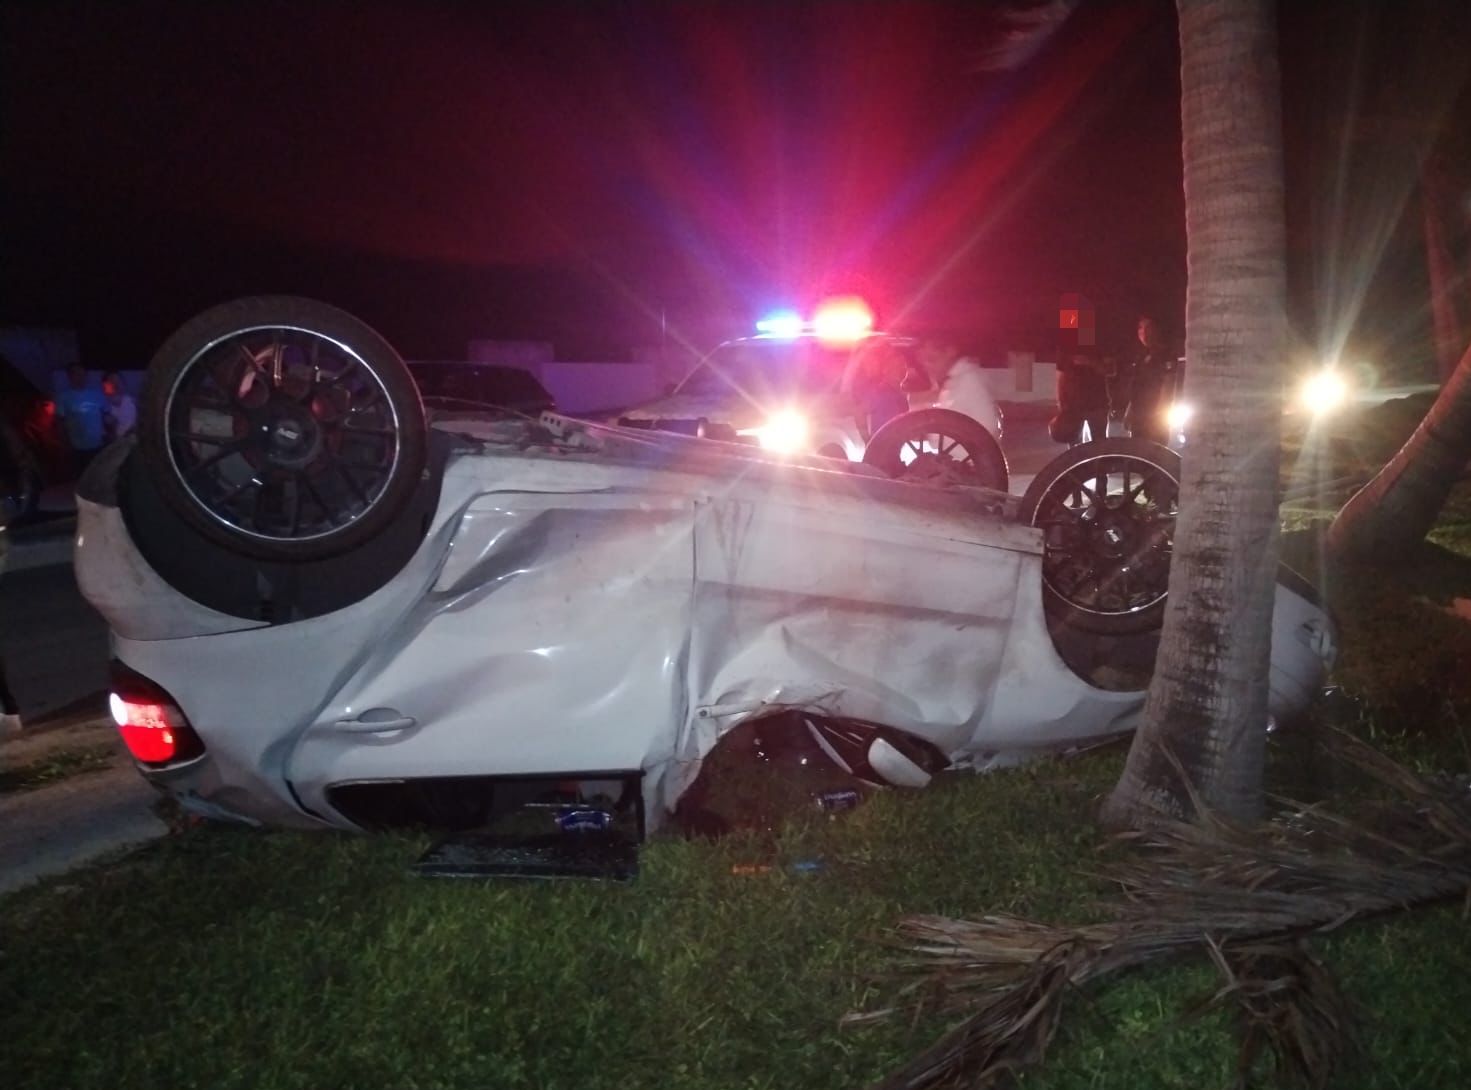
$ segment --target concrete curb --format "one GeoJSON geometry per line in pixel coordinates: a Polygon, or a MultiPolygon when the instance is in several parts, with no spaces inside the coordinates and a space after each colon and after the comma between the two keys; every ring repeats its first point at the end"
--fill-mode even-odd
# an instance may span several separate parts
{"type": "Polygon", "coordinates": [[[159,794],[130,766],[119,766],[104,772],[79,775],[45,788],[0,797],[0,895],[9,894],[44,878],[62,874],[84,865],[98,862],[167,835],[168,827],[151,809],[159,794]]]}
{"type": "Polygon", "coordinates": [[[8,572],[70,563],[73,556],[76,528],[75,516],[38,525],[10,531],[9,547],[5,567],[8,572]]]}

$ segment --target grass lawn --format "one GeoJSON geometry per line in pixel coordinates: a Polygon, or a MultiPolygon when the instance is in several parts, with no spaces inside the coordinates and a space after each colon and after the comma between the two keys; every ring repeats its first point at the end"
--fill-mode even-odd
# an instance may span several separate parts
{"type": "MultiPolygon", "coordinates": [[[[892,951],[881,941],[904,914],[1015,914],[1061,924],[1099,919],[1109,890],[1090,874],[1105,852],[1092,815],[1123,764],[1118,748],[982,777],[945,777],[924,792],[882,794],[849,814],[788,824],[773,844],[738,837],[716,842],[656,838],[643,850],[641,876],[630,885],[461,882],[412,878],[405,871],[427,842],[415,836],[346,837],[198,827],[131,856],[0,900],[0,1077],[6,1087],[569,1087],[858,1087],[874,1082],[933,1041],[950,1023],[934,1015],[838,1029],[844,1013],[879,1006],[894,994],[892,951]],[[732,874],[732,867],[773,853],[777,862],[822,859],[817,873],[732,874]]],[[[1352,925],[1310,942],[1358,1004],[1364,1055],[1331,1081],[1334,1088],[1471,1088],[1471,933],[1458,903],[1352,925]]],[[[1201,958],[1143,969],[1074,996],[1046,1063],[1020,1077],[1027,1088],[1231,1087],[1239,1043],[1228,1015],[1182,1016],[1192,1002],[1220,986],[1214,970],[1201,958]]],[[[1467,770],[1455,708],[1441,697],[1395,710],[1427,685],[1422,640],[1399,672],[1366,664],[1407,658],[1393,643],[1434,617],[1471,629],[1443,604],[1471,591],[1471,492],[1459,492],[1436,543],[1445,561],[1433,585],[1390,587],[1371,611],[1344,611],[1345,683],[1359,700],[1347,718],[1403,758],[1460,773],[1467,770]]],[[[1318,790],[1308,733],[1273,741],[1273,785],[1318,790]]],[[[1311,542],[1295,536],[1287,545],[1311,560],[1311,542]]]]}
{"type": "MultiPolygon", "coordinates": [[[[629,885],[458,882],[412,878],[404,870],[425,843],[417,837],[306,835],[204,827],[167,840],[123,862],[58,880],[0,902],[0,1048],[7,1087],[614,1087],[854,1087],[873,1081],[930,1042],[946,1025],[936,1017],[838,1030],[844,1012],[878,1005],[894,986],[874,977],[891,961],[879,939],[903,913],[1015,913],[1061,923],[1097,918],[1101,886],[1085,875],[1102,848],[1090,814],[1119,771],[1121,750],[994,775],[948,779],[924,792],[881,796],[841,819],[788,827],[775,846],[780,860],[824,859],[822,872],[733,876],[731,868],[766,851],[760,842],[656,840],[644,850],[640,879],[629,885]]],[[[1335,1087],[1471,1087],[1471,939],[1457,905],[1349,928],[1313,943],[1361,1005],[1368,1056],[1335,1087]]],[[[1204,960],[1144,970],[1076,997],[1045,1066],[1024,1078],[1033,1087],[1230,1086],[1237,1041],[1224,1015],[1184,1021],[1180,1013],[1218,984],[1204,960]]]]}

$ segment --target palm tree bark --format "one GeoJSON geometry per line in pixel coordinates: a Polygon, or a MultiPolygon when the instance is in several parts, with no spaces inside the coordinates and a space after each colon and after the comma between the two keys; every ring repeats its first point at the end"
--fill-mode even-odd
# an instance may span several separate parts
{"type": "Polygon", "coordinates": [[[1188,388],[1197,421],[1184,455],[1181,502],[1164,624],[1153,682],[1123,775],[1103,807],[1104,822],[1118,826],[1147,824],[1160,812],[1187,817],[1191,807],[1178,770],[1182,768],[1209,809],[1239,821],[1253,821],[1261,813],[1272,604],[1276,571],[1281,369],[1286,347],[1284,201],[1275,5],[1269,0],[1179,0],[1184,181],[1188,258],[1186,345],[1188,388]]]}
{"type": "Polygon", "coordinates": [[[1364,562],[1382,562],[1404,557],[1406,550],[1421,542],[1432,527],[1450,491],[1471,459],[1471,348],[1467,349],[1421,424],[1387,465],[1341,509],[1330,527],[1326,545],[1335,559],[1364,562]]]}

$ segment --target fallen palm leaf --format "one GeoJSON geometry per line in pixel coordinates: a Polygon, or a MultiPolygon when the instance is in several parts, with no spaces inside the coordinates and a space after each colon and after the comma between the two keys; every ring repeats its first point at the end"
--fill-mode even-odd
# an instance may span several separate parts
{"type": "Polygon", "coordinates": [[[1344,732],[1331,731],[1330,754],[1387,791],[1391,797],[1357,818],[1279,800],[1280,816],[1256,828],[1241,828],[1201,810],[1195,823],[1162,818],[1149,828],[1117,838],[1136,849],[1132,856],[1102,872],[1123,894],[1105,923],[1060,928],[1003,915],[970,920],[918,915],[901,921],[896,942],[906,953],[890,974],[901,981],[895,1000],[882,1010],[851,1014],[842,1021],[849,1026],[906,1011],[969,1012],[966,1018],[919,1057],[878,1084],[881,1090],[991,1084],[1000,1073],[1040,1059],[1055,1028],[1062,999],[1069,991],[1126,968],[1187,951],[1209,951],[1220,966],[1250,966],[1252,974],[1233,969],[1238,999],[1275,998],[1267,1013],[1251,1016],[1243,1059],[1253,1061],[1260,1047],[1271,1046],[1287,1069],[1326,1077],[1332,1055],[1343,1050],[1345,1018],[1318,966],[1255,940],[1298,936],[1334,929],[1345,922],[1451,896],[1471,896],[1471,797],[1457,781],[1429,781],[1344,732]],[[1289,966],[1294,980],[1256,983],[1259,968],[1289,966]]]}
{"type": "Polygon", "coordinates": [[[1245,943],[1224,947],[1212,941],[1207,946],[1225,983],[1190,1013],[1197,1013],[1229,1005],[1240,1014],[1243,1033],[1238,1059],[1238,1082],[1245,1086],[1263,1051],[1277,1058],[1278,1070],[1289,1080],[1318,1089],[1329,1085],[1341,1058],[1355,1051],[1354,1012],[1326,967],[1309,953],[1301,941],[1245,943]]]}

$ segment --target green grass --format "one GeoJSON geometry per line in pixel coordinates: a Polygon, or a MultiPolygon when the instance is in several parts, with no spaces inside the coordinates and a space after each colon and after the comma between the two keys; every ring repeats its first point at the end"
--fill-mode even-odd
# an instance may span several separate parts
{"type": "MultiPolygon", "coordinates": [[[[872,1082],[932,1040],[945,1026],[932,1018],[839,1031],[839,1016],[893,994],[879,975],[891,962],[880,938],[904,912],[1016,913],[1061,923],[1098,918],[1101,889],[1083,873],[1101,857],[1090,814],[1119,771],[1120,751],[984,777],[949,777],[923,793],[881,795],[842,819],[789,826],[774,845],[778,860],[824,859],[821,873],[732,876],[731,865],[762,856],[772,845],[740,837],[715,843],[656,838],[644,851],[641,877],[629,885],[460,882],[411,878],[404,869],[425,845],[420,837],[269,833],[204,826],[117,863],[0,901],[0,1031],[7,1087],[415,1087],[852,1087],[872,1082]]],[[[1471,942],[1453,910],[1355,927],[1318,945],[1367,1009],[1371,1062],[1337,1086],[1430,1088],[1471,1086],[1471,1032],[1459,1015],[1471,1002],[1471,942]]],[[[1229,1086],[1236,1043],[1224,1015],[1181,1023],[1180,1010],[1214,985],[1202,962],[1149,969],[1077,997],[1045,1067],[1024,1080],[1033,1087],[1229,1086]]]]}
{"type": "MultiPolygon", "coordinates": [[[[945,777],[924,792],[883,794],[836,820],[814,818],[786,827],[775,844],[745,837],[712,842],[657,838],[643,850],[641,877],[629,885],[454,882],[411,878],[405,869],[427,844],[421,837],[271,833],[207,826],[172,837],[113,866],[81,872],[0,901],[0,1075],[6,1087],[413,1088],[547,1087],[848,1088],[870,1084],[932,1042],[948,1025],[934,1016],[839,1031],[838,1018],[894,995],[884,937],[905,913],[1014,913],[1057,923],[1097,920],[1109,891],[1087,876],[1103,857],[1092,814],[1121,769],[1121,750],[981,777],[945,777]],[[731,866],[774,854],[778,861],[823,859],[820,873],[732,876],[731,866]]],[[[1467,626],[1438,607],[1471,591],[1471,489],[1461,488],[1435,537],[1437,566],[1370,581],[1321,572],[1338,597],[1346,649],[1341,681],[1352,694],[1333,714],[1413,763],[1465,772],[1468,754],[1455,707],[1432,688],[1461,657],[1467,626]]],[[[1331,1083],[1347,1090],[1460,1090],[1471,1085],[1471,934],[1458,904],[1348,926],[1312,943],[1360,1006],[1365,1057],[1331,1083]]],[[[1229,1087],[1238,1047],[1229,1015],[1181,1016],[1218,983],[1203,958],[1149,967],[1073,996],[1046,1064],[1021,1076],[1022,1086],[1055,1090],[1229,1087]]],[[[1272,787],[1323,792],[1306,735],[1273,743],[1272,787]]],[[[1318,575],[1315,536],[1322,523],[1309,515],[1285,545],[1301,568],[1318,575]]]]}
{"type": "Polygon", "coordinates": [[[962,912],[982,907],[1065,918],[1082,908],[1088,891],[1074,864],[1095,847],[1086,813],[1116,770],[1100,762],[1086,770],[1052,767],[980,781],[948,782],[923,795],[882,797],[844,820],[789,830],[775,847],[781,859],[822,857],[829,865],[820,875],[731,876],[730,866],[766,851],[767,845],[741,838],[714,844],[663,839],[647,847],[640,878],[631,885],[434,882],[404,872],[423,844],[413,837],[347,837],[200,829],[114,866],[0,903],[6,941],[0,968],[0,1016],[9,1086],[610,1086],[664,1084],[719,1086],[853,1085],[881,1074],[936,1028],[902,1026],[839,1034],[835,1021],[867,996],[866,974],[883,963],[873,937],[904,911],[962,912]]]}

